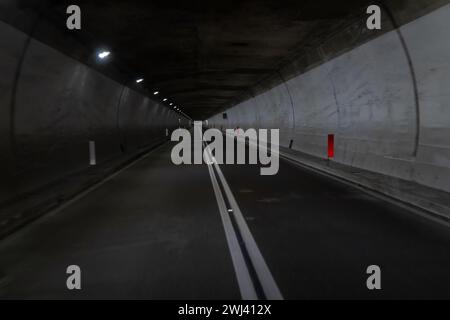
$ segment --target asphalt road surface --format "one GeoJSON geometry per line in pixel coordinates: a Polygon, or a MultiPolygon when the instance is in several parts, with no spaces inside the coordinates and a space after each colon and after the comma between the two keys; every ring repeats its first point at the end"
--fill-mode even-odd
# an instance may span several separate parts
{"type": "Polygon", "coordinates": [[[213,165],[173,165],[170,158],[172,143],[167,143],[65,208],[48,214],[0,242],[0,298],[56,298],[215,299],[239,299],[254,295],[258,298],[311,299],[317,298],[336,299],[354,298],[375,299],[406,298],[450,298],[450,230],[446,227],[384,202],[355,189],[282,160],[278,175],[261,177],[258,165],[221,165],[219,170],[213,165]],[[68,290],[66,286],[66,267],[77,264],[81,270],[81,290],[68,290]],[[381,290],[369,290],[365,282],[369,276],[365,271],[369,265],[378,265],[381,271],[381,290]]]}

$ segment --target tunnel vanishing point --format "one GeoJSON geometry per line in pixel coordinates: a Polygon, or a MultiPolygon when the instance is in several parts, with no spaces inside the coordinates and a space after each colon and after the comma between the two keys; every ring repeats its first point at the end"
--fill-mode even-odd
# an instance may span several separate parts
{"type": "Polygon", "coordinates": [[[153,299],[186,300],[409,299],[450,299],[450,17],[449,0],[317,1],[95,1],[9,0],[0,4],[0,299],[153,299]],[[198,133],[201,139],[179,140],[198,133]]]}

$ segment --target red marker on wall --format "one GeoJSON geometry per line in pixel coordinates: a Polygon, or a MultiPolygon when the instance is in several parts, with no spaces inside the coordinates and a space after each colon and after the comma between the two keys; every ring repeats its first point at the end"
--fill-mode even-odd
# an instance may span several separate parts
{"type": "Polygon", "coordinates": [[[328,134],[328,158],[330,159],[334,157],[334,134],[328,134]]]}

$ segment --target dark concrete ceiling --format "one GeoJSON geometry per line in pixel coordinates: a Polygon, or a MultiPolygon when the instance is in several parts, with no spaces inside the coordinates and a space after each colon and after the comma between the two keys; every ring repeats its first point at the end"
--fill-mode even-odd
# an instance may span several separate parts
{"type": "Polygon", "coordinates": [[[151,91],[158,90],[161,98],[166,97],[193,118],[206,118],[228,106],[233,99],[262,79],[275,72],[286,59],[315,39],[325,36],[339,23],[345,23],[352,15],[364,13],[364,1],[344,1],[306,0],[284,1],[277,0],[227,1],[212,0],[206,1],[91,1],[49,1],[44,9],[46,15],[53,16],[65,28],[66,10],[67,4],[78,4],[82,10],[82,29],[77,36],[89,40],[93,46],[110,48],[115,63],[119,63],[136,76],[146,78],[142,85],[151,91]]]}

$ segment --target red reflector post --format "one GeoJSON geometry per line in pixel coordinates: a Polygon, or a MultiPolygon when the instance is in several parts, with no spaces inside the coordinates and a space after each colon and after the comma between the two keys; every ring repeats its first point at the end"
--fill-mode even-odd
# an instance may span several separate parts
{"type": "Polygon", "coordinates": [[[334,156],[334,134],[328,134],[328,158],[333,158],[334,156]]]}

